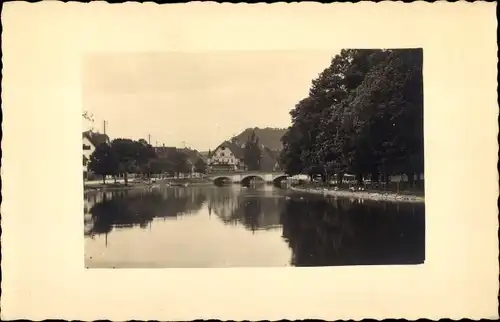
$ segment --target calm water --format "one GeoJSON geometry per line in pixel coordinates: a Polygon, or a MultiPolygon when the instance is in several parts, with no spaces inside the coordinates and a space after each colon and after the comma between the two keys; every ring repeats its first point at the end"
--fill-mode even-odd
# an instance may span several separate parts
{"type": "Polygon", "coordinates": [[[302,266],[415,264],[423,263],[425,256],[425,220],[423,204],[406,204],[384,203],[301,194],[269,186],[254,188],[204,186],[206,187],[170,188],[108,192],[90,192],[85,195],[85,262],[87,267],[126,268],[201,267],[302,266]]]}

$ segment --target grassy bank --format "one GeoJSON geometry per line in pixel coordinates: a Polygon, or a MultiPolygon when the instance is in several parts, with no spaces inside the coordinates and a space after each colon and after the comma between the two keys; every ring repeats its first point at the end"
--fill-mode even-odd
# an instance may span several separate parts
{"type": "Polygon", "coordinates": [[[84,191],[91,191],[95,190],[106,191],[118,190],[133,189],[144,188],[148,186],[148,184],[138,183],[130,183],[127,185],[120,183],[114,184],[116,183],[110,183],[108,184],[101,184],[85,185],[84,183],[84,191]]]}
{"type": "Polygon", "coordinates": [[[161,179],[156,181],[156,183],[164,184],[177,185],[183,185],[187,184],[188,186],[199,185],[213,185],[213,183],[211,180],[203,178],[177,178],[173,179],[161,179]]]}
{"type": "Polygon", "coordinates": [[[180,178],[178,179],[154,179],[150,182],[144,181],[129,181],[127,186],[122,182],[116,183],[112,182],[104,184],[103,183],[95,184],[97,183],[89,184],[84,183],[84,191],[101,190],[114,190],[131,189],[144,188],[157,185],[164,186],[190,186],[211,185],[214,183],[210,180],[199,178],[180,178]]]}
{"type": "Polygon", "coordinates": [[[306,184],[308,185],[293,185],[290,189],[293,191],[318,194],[329,196],[366,199],[377,201],[404,202],[423,203],[425,199],[423,192],[415,191],[402,191],[396,192],[392,191],[371,189],[361,190],[329,187],[322,185],[306,184]]]}

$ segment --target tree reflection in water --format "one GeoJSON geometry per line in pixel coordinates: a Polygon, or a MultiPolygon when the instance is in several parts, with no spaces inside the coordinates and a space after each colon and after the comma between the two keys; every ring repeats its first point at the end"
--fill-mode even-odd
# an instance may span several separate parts
{"type": "Polygon", "coordinates": [[[288,243],[292,251],[292,265],[297,266],[369,265],[407,264],[414,264],[423,263],[425,256],[425,227],[424,206],[411,204],[401,205],[385,203],[351,201],[347,200],[320,199],[290,200],[283,209],[281,215],[283,230],[283,237],[288,243]]]}
{"type": "Polygon", "coordinates": [[[89,198],[96,202],[91,206],[89,211],[93,224],[91,228],[86,231],[86,235],[105,234],[109,233],[114,227],[129,227],[138,226],[142,228],[147,228],[149,223],[155,218],[176,218],[181,215],[193,213],[201,209],[205,199],[205,194],[199,189],[166,188],[168,189],[146,190],[131,190],[117,191],[110,193],[101,193],[89,198]]]}
{"type": "Polygon", "coordinates": [[[423,204],[396,204],[344,199],[325,198],[322,196],[302,195],[279,189],[271,191],[255,189],[247,189],[234,187],[212,187],[166,188],[155,190],[136,190],[87,194],[85,206],[89,212],[85,214],[86,235],[106,234],[116,227],[131,227],[136,226],[147,228],[154,218],[176,218],[184,214],[199,213],[205,203],[209,217],[213,215],[228,227],[238,225],[251,232],[275,230],[282,230],[281,237],[288,245],[291,252],[291,266],[310,266],[410,264],[423,263],[425,256],[425,220],[423,204]]]}
{"type": "Polygon", "coordinates": [[[265,197],[263,190],[253,189],[245,189],[243,190],[231,188],[210,189],[207,196],[210,212],[214,213],[222,222],[228,225],[241,225],[251,231],[275,229],[281,227],[280,220],[280,212],[283,202],[283,195],[279,193],[265,197]]]}

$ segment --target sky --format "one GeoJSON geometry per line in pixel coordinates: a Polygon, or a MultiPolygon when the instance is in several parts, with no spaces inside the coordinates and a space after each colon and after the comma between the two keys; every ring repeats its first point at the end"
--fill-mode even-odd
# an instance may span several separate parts
{"type": "Polygon", "coordinates": [[[82,108],[94,116],[94,130],[103,131],[103,121],[107,120],[106,133],[112,138],[124,137],[135,139],[151,137],[151,145],[186,146],[200,150],[214,149],[218,144],[249,127],[288,127],[291,121],[289,112],[299,100],[307,96],[313,78],[329,65],[332,57],[339,51],[326,50],[316,51],[220,51],[97,53],[85,55],[82,61],[82,108]]]}

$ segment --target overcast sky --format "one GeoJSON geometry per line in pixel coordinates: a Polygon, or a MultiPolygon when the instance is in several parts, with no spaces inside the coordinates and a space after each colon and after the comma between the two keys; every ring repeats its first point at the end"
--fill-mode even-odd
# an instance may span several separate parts
{"type": "Polygon", "coordinates": [[[222,141],[249,127],[286,127],[290,125],[290,111],[298,101],[307,95],[311,82],[329,63],[336,51],[233,51],[201,52],[159,52],[103,54],[85,55],[82,66],[83,108],[94,115],[96,130],[102,131],[103,120],[107,120],[106,132],[113,138],[124,137],[136,139],[151,136],[151,143],[172,146],[188,146],[201,150],[213,149],[222,141]]]}

